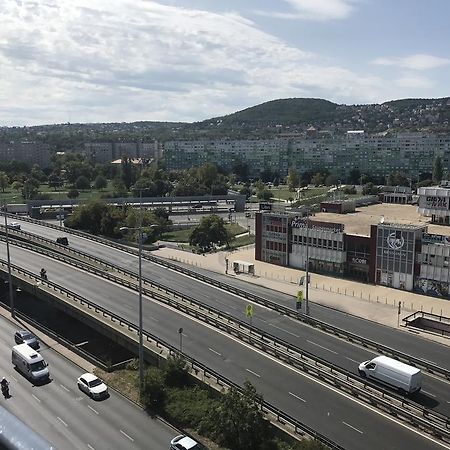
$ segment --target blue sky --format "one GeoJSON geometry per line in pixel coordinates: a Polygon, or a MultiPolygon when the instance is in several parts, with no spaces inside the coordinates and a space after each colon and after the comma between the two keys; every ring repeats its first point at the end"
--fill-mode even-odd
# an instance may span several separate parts
{"type": "Polygon", "coordinates": [[[449,96],[450,62],[449,0],[195,0],[1,0],[0,17],[0,125],[26,125],[69,122],[100,122],[150,120],[175,121],[195,121],[226,114],[273,99],[292,97],[318,97],[345,104],[376,103],[399,98],[449,96]]]}

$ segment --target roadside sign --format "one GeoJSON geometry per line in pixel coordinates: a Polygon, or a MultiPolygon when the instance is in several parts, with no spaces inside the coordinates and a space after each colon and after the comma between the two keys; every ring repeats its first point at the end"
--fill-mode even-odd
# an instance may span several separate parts
{"type": "Polygon", "coordinates": [[[246,307],[246,316],[251,318],[253,315],[253,308],[252,304],[247,304],[246,307]]]}

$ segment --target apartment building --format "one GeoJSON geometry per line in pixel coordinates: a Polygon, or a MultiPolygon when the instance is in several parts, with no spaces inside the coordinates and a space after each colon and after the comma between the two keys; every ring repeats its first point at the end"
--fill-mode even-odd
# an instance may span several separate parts
{"type": "Polygon", "coordinates": [[[30,167],[36,164],[43,168],[49,167],[50,163],[50,146],[47,144],[39,142],[19,141],[13,141],[9,142],[0,142],[0,160],[5,161],[11,161],[13,160],[27,163],[30,167]]]}
{"type": "Polygon", "coordinates": [[[132,158],[141,158],[159,160],[162,156],[162,145],[156,140],[150,143],[142,142],[90,142],[84,144],[82,154],[89,159],[98,163],[109,163],[124,156],[132,158]]]}
{"type": "Polygon", "coordinates": [[[353,169],[358,168],[362,173],[384,177],[396,171],[406,172],[414,181],[422,173],[432,171],[435,156],[441,156],[445,172],[449,172],[450,158],[450,135],[445,135],[418,133],[399,133],[394,135],[378,136],[368,135],[362,132],[350,132],[343,136],[309,134],[305,137],[284,137],[272,139],[240,140],[223,139],[215,140],[170,141],[164,144],[164,154],[168,169],[183,169],[211,162],[229,170],[238,162],[247,163],[250,177],[257,177],[263,169],[269,169],[281,176],[286,176],[291,166],[300,174],[306,171],[316,171],[326,169],[339,176],[345,177],[353,169]]]}
{"type": "Polygon", "coordinates": [[[278,138],[280,139],[228,140],[230,139],[183,141],[169,141],[164,144],[164,156],[167,168],[171,170],[187,169],[195,166],[199,166],[209,162],[213,163],[226,170],[232,170],[237,163],[247,163],[250,177],[257,177],[264,169],[269,169],[274,173],[287,174],[288,168],[288,157],[287,138],[278,138]]]}

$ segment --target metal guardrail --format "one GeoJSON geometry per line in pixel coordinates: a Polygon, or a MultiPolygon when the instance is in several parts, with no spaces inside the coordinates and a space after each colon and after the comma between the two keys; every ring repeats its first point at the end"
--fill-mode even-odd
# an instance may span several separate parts
{"type": "MultiPolygon", "coordinates": [[[[288,308],[270,300],[223,282],[217,280],[195,271],[151,255],[144,252],[143,258],[155,263],[176,271],[226,291],[242,297],[248,300],[274,310],[295,319],[320,329],[328,333],[370,349],[382,354],[393,357],[399,360],[420,368],[435,375],[443,377],[450,381],[450,370],[443,368],[432,363],[397,350],[342,329],[328,323],[288,308]]],[[[110,240],[96,236],[77,230],[62,227],[35,219],[21,217],[22,220],[56,229],[66,233],[75,235],[98,242],[137,256],[139,251],[110,240]]],[[[12,217],[16,216],[8,214],[12,217]]]]}
{"type": "MultiPolygon", "coordinates": [[[[181,304],[176,298],[172,299],[144,288],[144,294],[158,301],[176,308],[234,336],[268,353],[298,369],[310,374],[359,398],[370,404],[387,411],[406,418],[410,422],[436,435],[436,426],[424,421],[417,422],[417,418],[424,417],[444,428],[440,433],[450,441],[450,433],[446,433],[445,429],[450,429],[450,418],[441,414],[423,407],[416,403],[385,389],[367,380],[363,380],[359,377],[307,351],[301,349],[267,332],[263,332],[230,315],[190,297],[163,286],[157,286],[158,291],[162,290],[175,296],[187,304],[181,304]],[[415,410],[414,414],[410,411],[405,414],[405,407],[415,410]],[[376,394],[369,392],[368,388],[372,389],[376,394]],[[399,404],[394,406],[393,401],[399,404]],[[196,309],[191,308],[194,304],[196,309]]],[[[74,265],[82,268],[115,282],[133,289],[138,290],[137,285],[127,280],[121,279],[110,273],[106,273],[100,270],[76,261],[74,265]]],[[[60,259],[70,264],[72,262],[66,257],[59,255],[60,259]]],[[[155,287],[155,283],[143,278],[143,282],[155,287]]],[[[127,272],[129,276],[137,280],[137,276],[130,271],[122,271],[127,272]]],[[[48,254],[53,253],[43,249],[38,249],[41,253],[48,254]]],[[[26,247],[25,243],[20,242],[21,246],[26,247]]]]}
{"type": "Polygon", "coordinates": [[[415,328],[424,330],[443,336],[450,335],[450,317],[435,314],[422,311],[417,311],[413,313],[402,319],[403,322],[405,322],[405,326],[409,326],[415,328]],[[420,322],[416,325],[414,322],[416,321],[420,322]]]}
{"type": "MultiPolygon", "coordinates": [[[[12,270],[46,286],[73,300],[81,305],[85,305],[96,313],[101,313],[103,318],[108,318],[112,321],[124,327],[129,331],[139,334],[139,328],[131,322],[86,299],[75,292],[71,291],[56,283],[47,280],[43,280],[38,276],[27,270],[11,264],[12,270]]],[[[202,372],[205,378],[212,378],[220,385],[230,388],[232,387],[242,393],[243,389],[237,384],[227,378],[186,354],[154,335],[144,330],[143,332],[146,342],[154,343],[157,347],[164,348],[168,351],[170,355],[181,355],[189,364],[192,370],[198,372],[202,372]]],[[[295,433],[302,435],[307,435],[332,449],[340,450],[344,450],[344,448],[312,428],[305,424],[266,401],[261,402],[261,410],[266,413],[274,417],[278,422],[289,425],[294,429],[295,433]]],[[[0,259],[0,265],[6,268],[8,263],[0,259]]]]}

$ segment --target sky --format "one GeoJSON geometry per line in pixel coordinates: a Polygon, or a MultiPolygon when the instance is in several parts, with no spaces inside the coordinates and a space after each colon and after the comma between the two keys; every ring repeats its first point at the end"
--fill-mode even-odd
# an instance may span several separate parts
{"type": "Polygon", "coordinates": [[[379,103],[400,98],[433,98],[450,96],[450,51],[450,0],[106,0],[0,0],[0,126],[16,126],[61,123],[93,122],[174,121],[192,122],[223,115],[278,98],[307,97],[322,98],[341,104],[379,103]]]}

